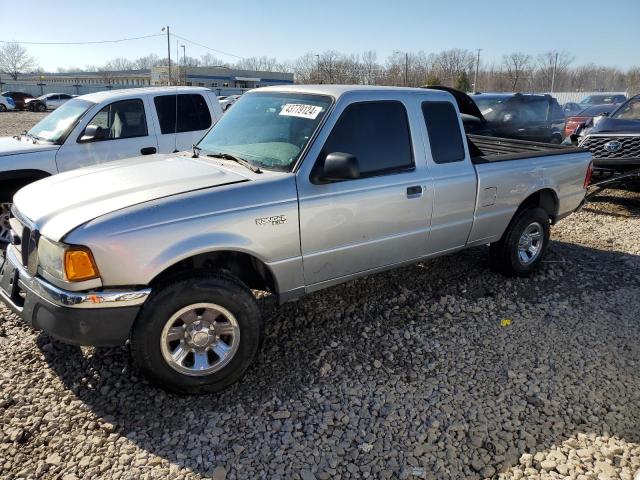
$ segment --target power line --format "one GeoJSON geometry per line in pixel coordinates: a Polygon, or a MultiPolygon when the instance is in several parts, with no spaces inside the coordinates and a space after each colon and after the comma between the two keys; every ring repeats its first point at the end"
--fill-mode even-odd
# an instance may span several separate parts
{"type": "Polygon", "coordinates": [[[172,35],[175,37],[192,44],[206,49],[221,54],[233,57],[240,59],[243,59],[243,57],[233,54],[212,48],[202,44],[193,41],[181,36],[174,33],[172,35]]]}
{"type": "Polygon", "coordinates": [[[118,39],[110,40],[90,41],[76,42],[44,42],[22,41],[18,41],[0,40],[0,43],[8,44],[9,43],[16,43],[30,45],[84,45],[95,44],[118,43],[128,41],[137,40],[155,37],[164,36],[161,32],[160,34],[155,34],[143,36],[118,39]]]}

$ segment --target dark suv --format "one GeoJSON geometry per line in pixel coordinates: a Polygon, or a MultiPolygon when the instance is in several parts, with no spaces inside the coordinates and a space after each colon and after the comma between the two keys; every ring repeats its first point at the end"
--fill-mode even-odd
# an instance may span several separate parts
{"type": "Polygon", "coordinates": [[[481,93],[470,96],[478,107],[485,121],[465,125],[467,132],[477,134],[500,137],[558,144],[562,143],[565,118],[563,110],[555,98],[547,94],[497,93],[481,93]]]}
{"type": "Polygon", "coordinates": [[[26,100],[35,98],[30,94],[22,92],[10,91],[0,93],[0,95],[7,97],[12,98],[15,104],[15,109],[26,109],[26,100]]]}
{"type": "Polygon", "coordinates": [[[571,142],[591,151],[593,155],[594,167],[602,171],[606,170],[615,172],[640,168],[640,95],[633,97],[620,106],[611,113],[590,120],[577,129],[575,134],[570,136],[571,142]]]}

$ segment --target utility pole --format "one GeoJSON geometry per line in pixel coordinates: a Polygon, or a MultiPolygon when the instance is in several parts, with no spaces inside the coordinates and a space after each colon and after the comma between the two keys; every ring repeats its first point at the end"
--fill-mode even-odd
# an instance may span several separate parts
{"type": "Polygon", "coordinates": [[[184,44],[181,46],[183,50],[183,58],[184,78],[184,83],[186,86],[187,77],[187,73],[186,54],[186,48],[184,44]]]}
{"type": "Polygon", "coordinates": [[[480,56],[480,52],[483,50],[479,48],[478,50],[477,48],[477,56],[475,72],[474,77],[474,81],[473,88],[474,92],[478,92],[479,90],[477,86],[477,81],[479,68],[480,56]]]}
{"type": "Polygon", "coordinates": [[[166,28],[167,36],[167,44],[168,64],[168,86],[171,86],[171,66],[170,45],[170,30],[169,26],[165,26],[167,27],[163,27],[161,31],[165,31],[166,28]]]}
{"type": "Polygon", "coordinates": [[[405,52],[405,69],[404,82],[404,86],[407,87],[408,85],[408,54],[409,53],[405,52]]]}
{"type": "Polygon", "coordinates": [[[552,73],[551,86],[550,93],[553,93],[555,84],[555,80],[557,67],[558,54],[556,51],[555,56],[554,64],[552,73]]]}

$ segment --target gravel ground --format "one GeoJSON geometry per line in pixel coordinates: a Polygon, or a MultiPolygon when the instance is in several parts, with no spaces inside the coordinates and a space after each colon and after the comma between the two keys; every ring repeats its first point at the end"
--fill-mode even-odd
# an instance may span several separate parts
{"type": "MultiPolygon", "coordinates": [[[[3,306],[0,324],[0,478],[113,478],[313,479],[368,478],[633,479],[640,467],[640,243],[640,188],[606,191],[585,209],[553,227],[553,242],[543,269],[528,279],[507,279],[489,271],[484,247],[351,282],[279,307],[268,296],[260,300],[266,322],[266,341],[257,361],[240,384],[219,395],[184,397],[169,395],[147,384],[131,366],[127,348],[95,349],[68,347],[24,326],[3,306]]],[[[0,132],[11,133],[11,127],[0,115],[0,132]]]]}
{"type": "Polygon", "coordinates": [[[0,113],[0,136],[14,135],[19,134],[28,129],[48,114],[42,113],[16,110],[14,111],[4,112],[0,113]]]}

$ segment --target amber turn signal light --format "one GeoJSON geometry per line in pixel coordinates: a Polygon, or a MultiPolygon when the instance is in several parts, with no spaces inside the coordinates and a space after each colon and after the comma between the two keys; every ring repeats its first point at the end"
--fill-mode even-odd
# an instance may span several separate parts
{"type": "Polygon", "coordinates": [[[65,251],[64,260],[65,275],[68,281],[81,281],[93,279],[99,277],[99,273],[91,252],[87,249],[83,249],[75,247],[71,247],[65,251]]]}

